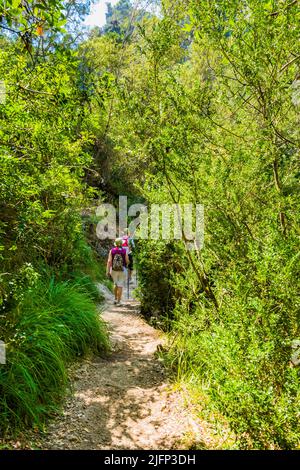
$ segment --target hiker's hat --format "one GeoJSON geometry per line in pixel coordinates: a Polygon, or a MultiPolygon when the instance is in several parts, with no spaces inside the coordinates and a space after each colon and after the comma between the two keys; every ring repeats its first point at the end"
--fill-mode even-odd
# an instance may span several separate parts
{"type": "Polygon", "coordinates": [[[114,243],[115,246],[118,247],[122,247],[123,242],[122,238],[117,238],[114,243]]]}

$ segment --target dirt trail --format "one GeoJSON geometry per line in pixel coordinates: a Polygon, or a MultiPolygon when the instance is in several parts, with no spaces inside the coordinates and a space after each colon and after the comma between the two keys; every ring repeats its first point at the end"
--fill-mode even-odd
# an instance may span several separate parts
{"type": "Polygon", "coordinates": [[[72,396],[67,400],[63,414],[51,423],[40,447],[46,449],[165,449],[183,448],[182,438],[187,432],[195,434],[195,424],[191,419],[183,404],[183,400],[179,392],[172,391],[165,375],[164,369],[156,354],[158,345],[162,343],[163,339],[157,330],[148,325],[138,312],[139,306],[135,300],[126,300],[123,307],[114,307],[110,293],[104,289],[107,297],[107,306],[101,317],[107,322],[113,347],[113,353],[105,358],[95,357],[81,364],[74,377],[72,396]]]}

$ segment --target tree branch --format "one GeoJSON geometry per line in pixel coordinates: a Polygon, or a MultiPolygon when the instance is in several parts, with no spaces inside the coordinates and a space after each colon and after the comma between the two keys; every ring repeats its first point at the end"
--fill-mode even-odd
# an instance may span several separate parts
{"type": "Polygon", "coordinates": [[[300,59],[300,53],[299,55],[295,57],[285,64],[279,71],[280,73],[282,72],[291,65],[299,59],[300,59]]]}
{"type": "MultiPolygon", "coordinates": [[[[293,1],[286,6],[286,9],[288,9],[297,3],[298,3],[298,0],[295,0],[293,1]]],[[[268,16],[274,17],[279,15],[280,11],[277,11],[272,13],[268,16]]]]}
{"type": "Polygon", "coordinates": [[[51,96],[55,96],[54,94],[50,93],[37,90],[34,90],[27,87],[25,87],[18,83],[17,86],[21,89],[25,91],[27,91],[31,93],[40,94],[51,96]]]}

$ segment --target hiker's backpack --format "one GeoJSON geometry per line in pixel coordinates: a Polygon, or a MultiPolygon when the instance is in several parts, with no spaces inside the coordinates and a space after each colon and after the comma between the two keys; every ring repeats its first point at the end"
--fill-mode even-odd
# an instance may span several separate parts
{"type": "Polygon", "coordinates": [[[123,259],[122,254],[118,253],[116,253],[113,258],[112,267],[113,271],[123,271],[123,259]]]}

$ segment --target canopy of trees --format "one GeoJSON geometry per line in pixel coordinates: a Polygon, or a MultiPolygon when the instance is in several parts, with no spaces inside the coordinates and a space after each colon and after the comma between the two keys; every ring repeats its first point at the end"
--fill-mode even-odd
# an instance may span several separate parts
{"type": "Polygon", "coordinates": [[[80,264],[86,249],[80,216],[81,207],[93,205],[93,199],[100,197],[113,201],[120,193],[147,203],[203,203],[205,210],[205,246],[200,252],[189,252],[182,241],[139,241],[140,292],[143,312],[149,317],[158,314],[161,322],[172,338],[165,362],[202,397],[209,409],[224,416],[237,437],[239,448],[289,449],[299,447],[299,370],[292,359],[294,341],[299,339],[299,208],[300,15],[299,2],[276,0],[163,0],[160,13],[149,13],[127,0],[122,0],[114,7],[108,5],[106,27],[77,42],[68,28],[66,8],[54,0],[49,10],[25,1],[31,13],[24,14],[19,2],[3,2],[2,25],[18,32],[1,35],[1,79],[5,80],[7,95],[5,104],[0,106],[0,206],[1,306],[6,316],[19,303],[21,294],[41,271],[41,265],[68,272],[80,264]],[[23,36],[31,33],[30,44],[23,36]]]}

